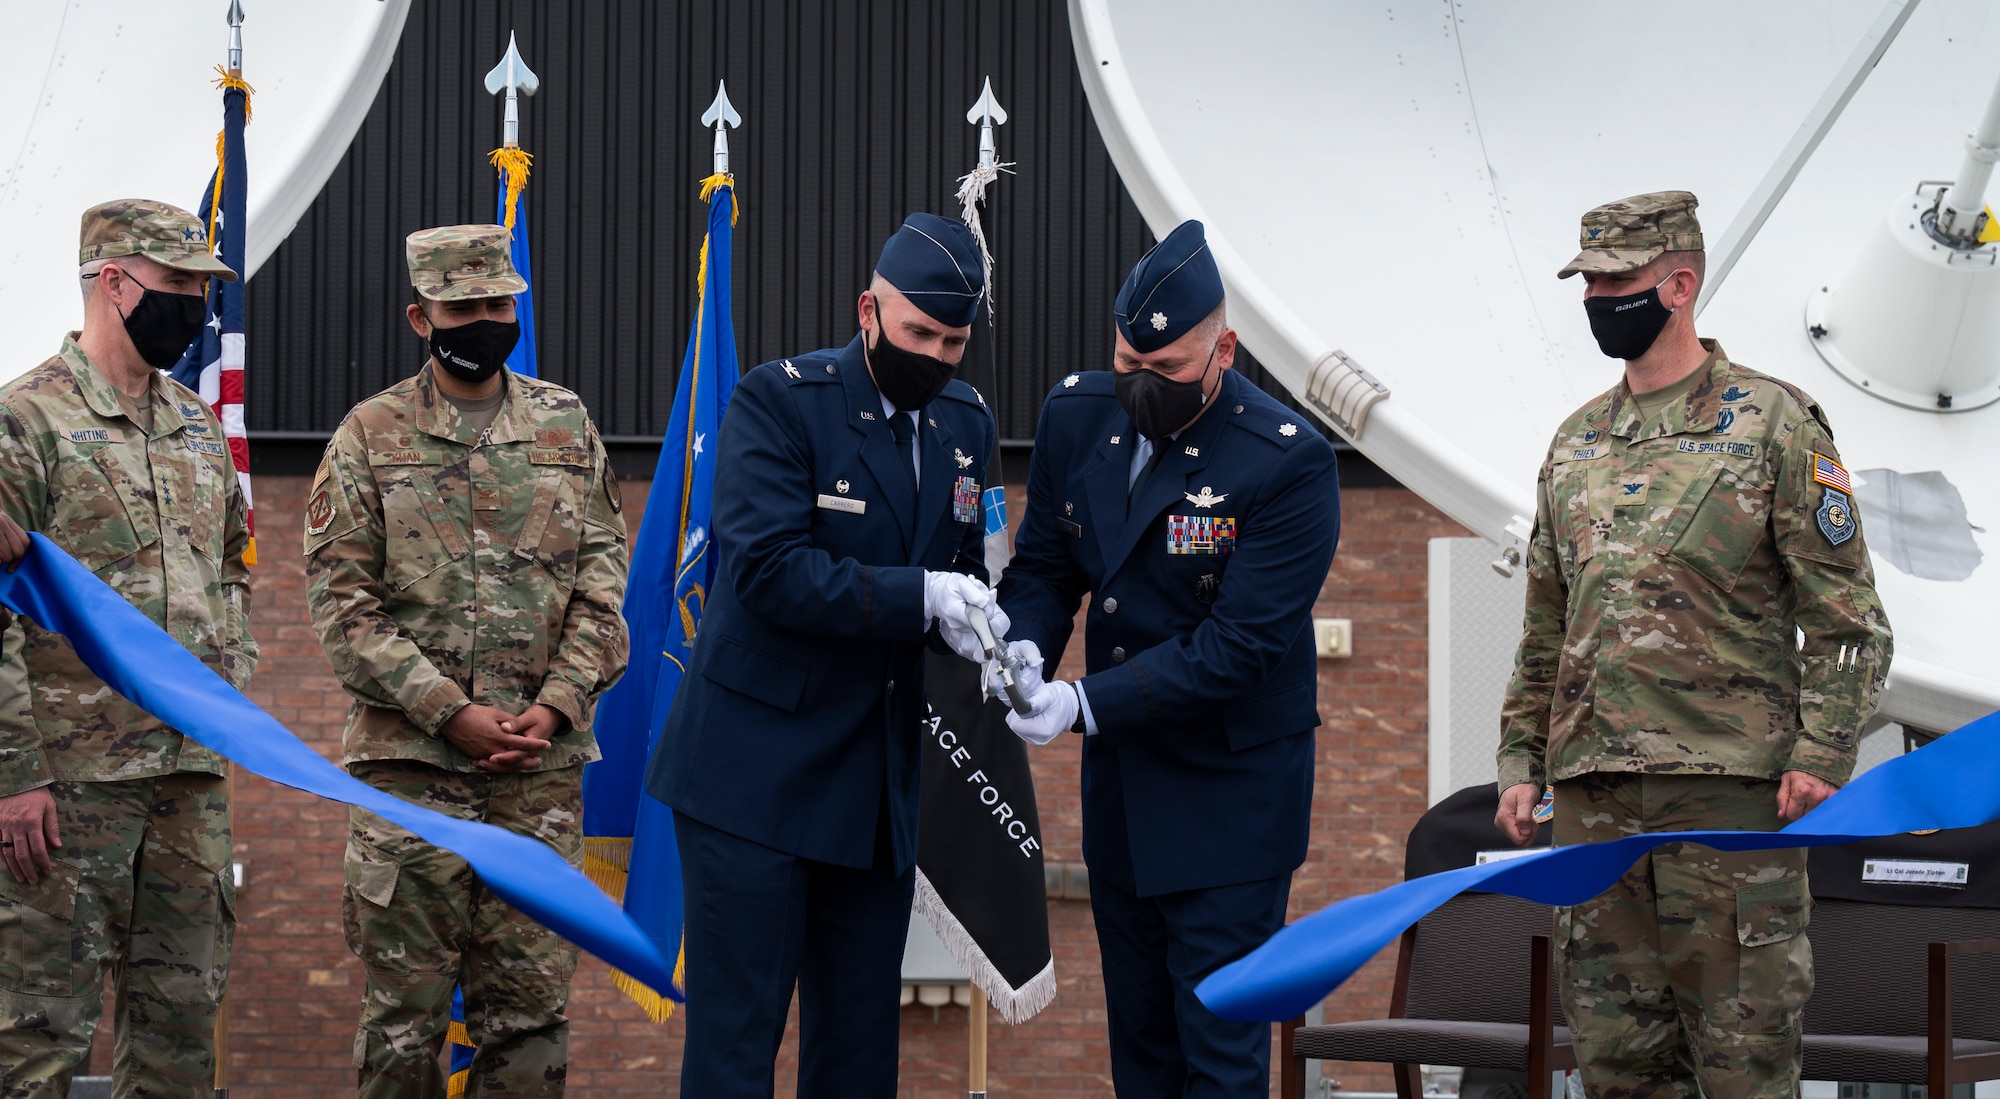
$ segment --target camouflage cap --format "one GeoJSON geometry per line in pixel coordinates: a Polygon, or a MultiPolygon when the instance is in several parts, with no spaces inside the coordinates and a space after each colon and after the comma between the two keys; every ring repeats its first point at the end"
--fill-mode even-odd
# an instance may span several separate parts
{"type": "Polygon", "coordinates": [[[234,281],[238,274],[211,254],[204,222],[186,210],[158,201],[125,199],[95,205],[83,213],[80,236],[79,265],[96,260],[138,255],[170,268],[234,281]]]}
{"type": "Polygon", "coordinates": [[[412,233],[407,239],[407,259],[413,287],[425,298],[439,301],[514,295],[527,291],[528,285],[511,264],[511,234],[504,226],[493,224],[474,224],[433,228],[412,233]]]}
{"type": "Polygon", "coordinates": [[[1686,191],[1674,190],[1638,195],[1599,206],[1582,215],[1579,240],[1582,250],[1557,274],[1560,279],[1581,272],[1610,274],[1635,270],[1668,251],[1698,251],[1704,248],[1700,227],[1693,210],[1699,205],[1696,196],[1686,191]]]}

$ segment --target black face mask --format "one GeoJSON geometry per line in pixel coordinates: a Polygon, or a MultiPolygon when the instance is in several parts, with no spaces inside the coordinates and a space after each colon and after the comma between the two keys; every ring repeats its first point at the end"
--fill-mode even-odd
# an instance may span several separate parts
{"type": "Polygon", "coordinates": [[[457,327],[445,328],[434,325],[429,344],[430,352],[439,365],[456,379],[469,384],[478,384],[491,377],[506,365],[506,360],[520,339],[519,321],[504,322],[483,318],[457,327]]]}
{"type": "Polygon", "coordinates": [[[122,319],[126,331],[141,359],[154,369],[167,369],[175,365],[200,334],[205,317],[205,296],[152,291],[131,279],[143,291],[140,299],[122,319]]]}
{"type": "Polygon", "coordinates": [[[1159,373],[1143,367],[1126,372],[1114,372],[1114,384],[1117,398],[1139,432],[1149,440],[1156,442],[1182,429],[1200,413],[1208,398],[1203,390],[1215,353],[1213,348],[1200,378],[1184,382],[1171,381],[1159,373]]]}
{"type": "Polygon", "coordinates": [[[1632,360],[1643,356],[1655,342],[1674,312],[1660,303],[1659,288],[1665,280],[1657,286],[1631,295],[1585,297],[1584,304],[1592,330],[1603,354],[1616,359],[1632,360]]]}
{"type": "Polygon", "coordinates": [[[877,313],[876,343],[865,351],[878,390],[901,412],[919,411],[937,397],[952,379],[955,367],[937,358],[912,352],[896,346],[887,336],[877,313]]]}

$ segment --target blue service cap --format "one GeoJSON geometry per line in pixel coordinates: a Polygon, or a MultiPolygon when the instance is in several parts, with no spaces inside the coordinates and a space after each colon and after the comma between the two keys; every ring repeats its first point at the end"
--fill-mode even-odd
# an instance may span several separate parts
{"type": "Polygon", "coordinates": [[[1169,345],[1204,320],[1224,300],[1224,288],[1201,222],[1190,219],[1179,226],[1136,263],[1113,303],[1117,329],[1131,347],[1141,353],[1150,353],[1169,345]]]}
{"type": "Polygon", "coordinates": [[[885,244],[874,270],[932,319],[951,327],[968,327],[975,318],[985,290],[984,267],[977,242],[969,228],[960,221],[922,212],[910,215],[885,244]]]}

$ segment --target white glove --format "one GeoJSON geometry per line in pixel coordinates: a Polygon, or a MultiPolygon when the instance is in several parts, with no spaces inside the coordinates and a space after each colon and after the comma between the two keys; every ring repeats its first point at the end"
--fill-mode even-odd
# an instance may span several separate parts
{"type": "MultiPolygon", "coordinates": [[[[1016,682],[1025,696],[1032,697],[1043,684],[1042,676],[1044,661],[1037,644],[1029,639],[1007,643],[1006,652],[1019,659],[1020,663],[1016,670],[1016,682]]],[[[989,689],[993,698],[1008,701],[998,662],[992,662],[988,671],[989,689]]]]}
{"type": "Polygon", "coordinates": [[[924,615],[937,621],[944,640],[955,653],[972,662],[983,663],[986,658],[984,646],[971,629],[968,618],[968,607],[985,608],[994,637],[1003,637],[1011,623],[994,601],[991,591],[983,582],[959,573],[926,571],[924,615]]]}
{"type": "Polygon", "coordinates": [[[1031,712],[1025,716],[1009,711],[1006,720],[1011,730],[1023,741],[1036,746],[1045,745],[1073,727],[1080,709],[1080,697],[1075,687],[1069,682],[1059,680],[1041,684],[1029,697],[1031,712]]]}

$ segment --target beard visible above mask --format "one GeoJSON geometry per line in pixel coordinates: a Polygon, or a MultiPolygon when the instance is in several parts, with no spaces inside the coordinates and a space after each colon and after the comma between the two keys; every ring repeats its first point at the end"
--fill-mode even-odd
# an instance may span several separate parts
{"type": "Polygon", "coordinates": [[[1674,312],[1660,303],[1659,290],[1665,280],[1660,285],[1630,295],[1585,297],[1584,304],[1593,333],[1603,354],[1616,359],[1631,360],[1643,356],[1657,340],[1674,312]]]}
{"type": "Polygon", "coordinates": [[[155,369],[168,369],[175,365],[200,334],[205,317],[206,296],[170,293],[141,287],[141,298],[122,319],[126,331],[141,359],[155,369]]]}
{"type": "Polygon", "coordinates": [[[483,318],[458,327],[444,328],[434,325],[428,342],[431,355],[441,367],[455,378],[468,384],[480,384],[505,367],[507,358],[520,340],[519,321],[499,321],[483,318]]]}
{"type": "Polygon", "coordinates": [[[922,409],[942,393],[953,377],[955,367],[935,357],[919,354],[899,347],[888,339],[878,311],[874,347],[863,347],[878,391],[900,411],[913,412],[922,409]]]}

